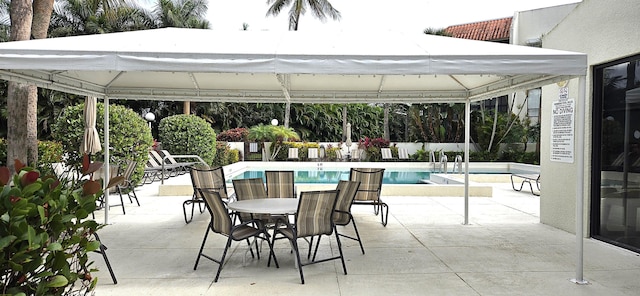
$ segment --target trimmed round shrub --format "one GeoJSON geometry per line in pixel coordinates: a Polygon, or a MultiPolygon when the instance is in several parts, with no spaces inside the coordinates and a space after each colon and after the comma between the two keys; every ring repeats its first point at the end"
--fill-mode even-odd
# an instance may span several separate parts
{"type": "Polygon", "coordinates": [[[185,155],[194,154],[200,156],[207,164],[212,165],[216,152],[216,134],[212,127],[203,119],[194,115],[187,115],[181,114],[167,117],[162,119],[159,124],[159,136],[163,149],[168,150],[171,154],[180,155],[185,155]]]}
{"type": "MultiPolygon", "coordinates": [[[[137,162],[136,169],[131,180],[136,184],[141,180],[144,173],[144,168],[148,160],[148,152],[153,143],[153,139],[147,122],[136,112],[123,106],[109,104],[109,144],[112,149],[110,153],[112,162],[119,165],[123,168],[126,164],[126,160],[132,160],[137,162]]],[[[83,113],[84,103],[75,106],[67,107],[58,119],[52,129],[52,136],[61,143],[66,154],[68,164],[77,166],[81,164],[83,154],[79,150],[83,138],[84,128],[83,113]]],[[[100,136],[102,146],[104,137],[104,103],[97,103],[97,111],[96,128],[100,136]]],[[[103,150],[91,156],[93,161],[104,161],[103,150]]]]}

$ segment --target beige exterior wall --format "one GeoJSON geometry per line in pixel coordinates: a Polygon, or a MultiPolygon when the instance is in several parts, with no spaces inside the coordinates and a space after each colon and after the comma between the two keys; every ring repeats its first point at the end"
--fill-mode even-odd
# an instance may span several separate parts
{"type": "MultiPolygon", "coordinates": [[[[583,149],[586,174],[584,180],[584,201],[585,233],[588,237],[590,197],[592,120],[592,66],[640,53],[640,16],[640,0],[630,0],[603,1],[598,0],[583,0],[562,22],[542,38],[542,47],[587,53],[589,67],[586,80],[586,102],[585,142],[585,147],[575,147],[575,149],[583,149]]],[[[542,186],[540,208],[541,222],[575,233],[576,205],[576,179],[579,172],[576,163],[568,164],[550,161],[550,143],[551,113],[552,103],[558,98],[558,85],[551,85],[543,88],[542,100],[541,161],[542,186]]],[[[578,99],[578,80],[574,79],[569,84],[569,97],[578,99]]]]}

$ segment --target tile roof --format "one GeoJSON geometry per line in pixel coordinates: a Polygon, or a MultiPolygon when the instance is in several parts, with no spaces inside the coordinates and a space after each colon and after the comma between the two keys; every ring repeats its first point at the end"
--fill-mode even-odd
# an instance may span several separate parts
{"type": "Polygon", "coordinates": [[[452,35],[452,37],[458,38],[487,41],[508,41],[509,40],[512,17],[505,18],[485,21],[466,24],[456,25],[450,26],[445,29],[446,32],[452,35]]]}

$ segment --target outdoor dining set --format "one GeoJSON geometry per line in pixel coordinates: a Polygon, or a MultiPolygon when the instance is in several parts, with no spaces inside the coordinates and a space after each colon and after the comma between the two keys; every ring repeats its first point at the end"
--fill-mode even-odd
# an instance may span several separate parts
{"type": "Polygon", "coordinates": [[[302,266],[340,259],[345,276],[347,271],[340,238],[346,238],[358,241],[362,254],[366,253],[351,211],[351,205],[362,204],[373,205],[375,215],[380,214],[382,224],[386,226],[388,217],[388,206],[380,198],[384,169],[360,168],[351,168],[348,180],[340,180],[335,189],[297,192],[293,171],[264,171],[264,178],[232,179],[233,193],[229,194],[223,168],[192,167],[190,171],[194,195],[183,203],[184,218],[187,224],[192,220],[196,206],[202,213],[206,209],[211,218],[203,238],[193,270],[198,268],[199,261],[203,257],[219,264],[214,282],[218,281],[228,251],[233,241],[246,241],[252,258],[260,258],[260,250],[257,241],[267,242],[269,249],[267,267],[271,266],[271,261],[279,269],[279,265],[274,248],[276,240],[287,239],[290,243],[302,284],[305,284],[302,266]],[[210,232],[228,237],[221,257],[205,254],[205,247],[210,232]],[[334,236],[338,249],[338,255],[325,258],[316,258],[322,236],[334,236]],[[303,239],[308,248],[306,260],[301,261],[299,239],[303,239]],[[349,235],[339,232],[337,226],[345,226],[353,224],[355,235],[349,235]]]}

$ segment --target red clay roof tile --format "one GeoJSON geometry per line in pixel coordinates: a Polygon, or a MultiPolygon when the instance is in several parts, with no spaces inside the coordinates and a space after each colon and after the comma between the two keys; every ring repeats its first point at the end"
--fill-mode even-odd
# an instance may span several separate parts
{"type": "Polygon", "coordinates": [[[469,39],[487,41],[507,41],[509,40],[512,17],[505,18],[485,21],[466,24],[456,25],[450,26],[445,29],[446,32],[457,38],[469,39]]]}

